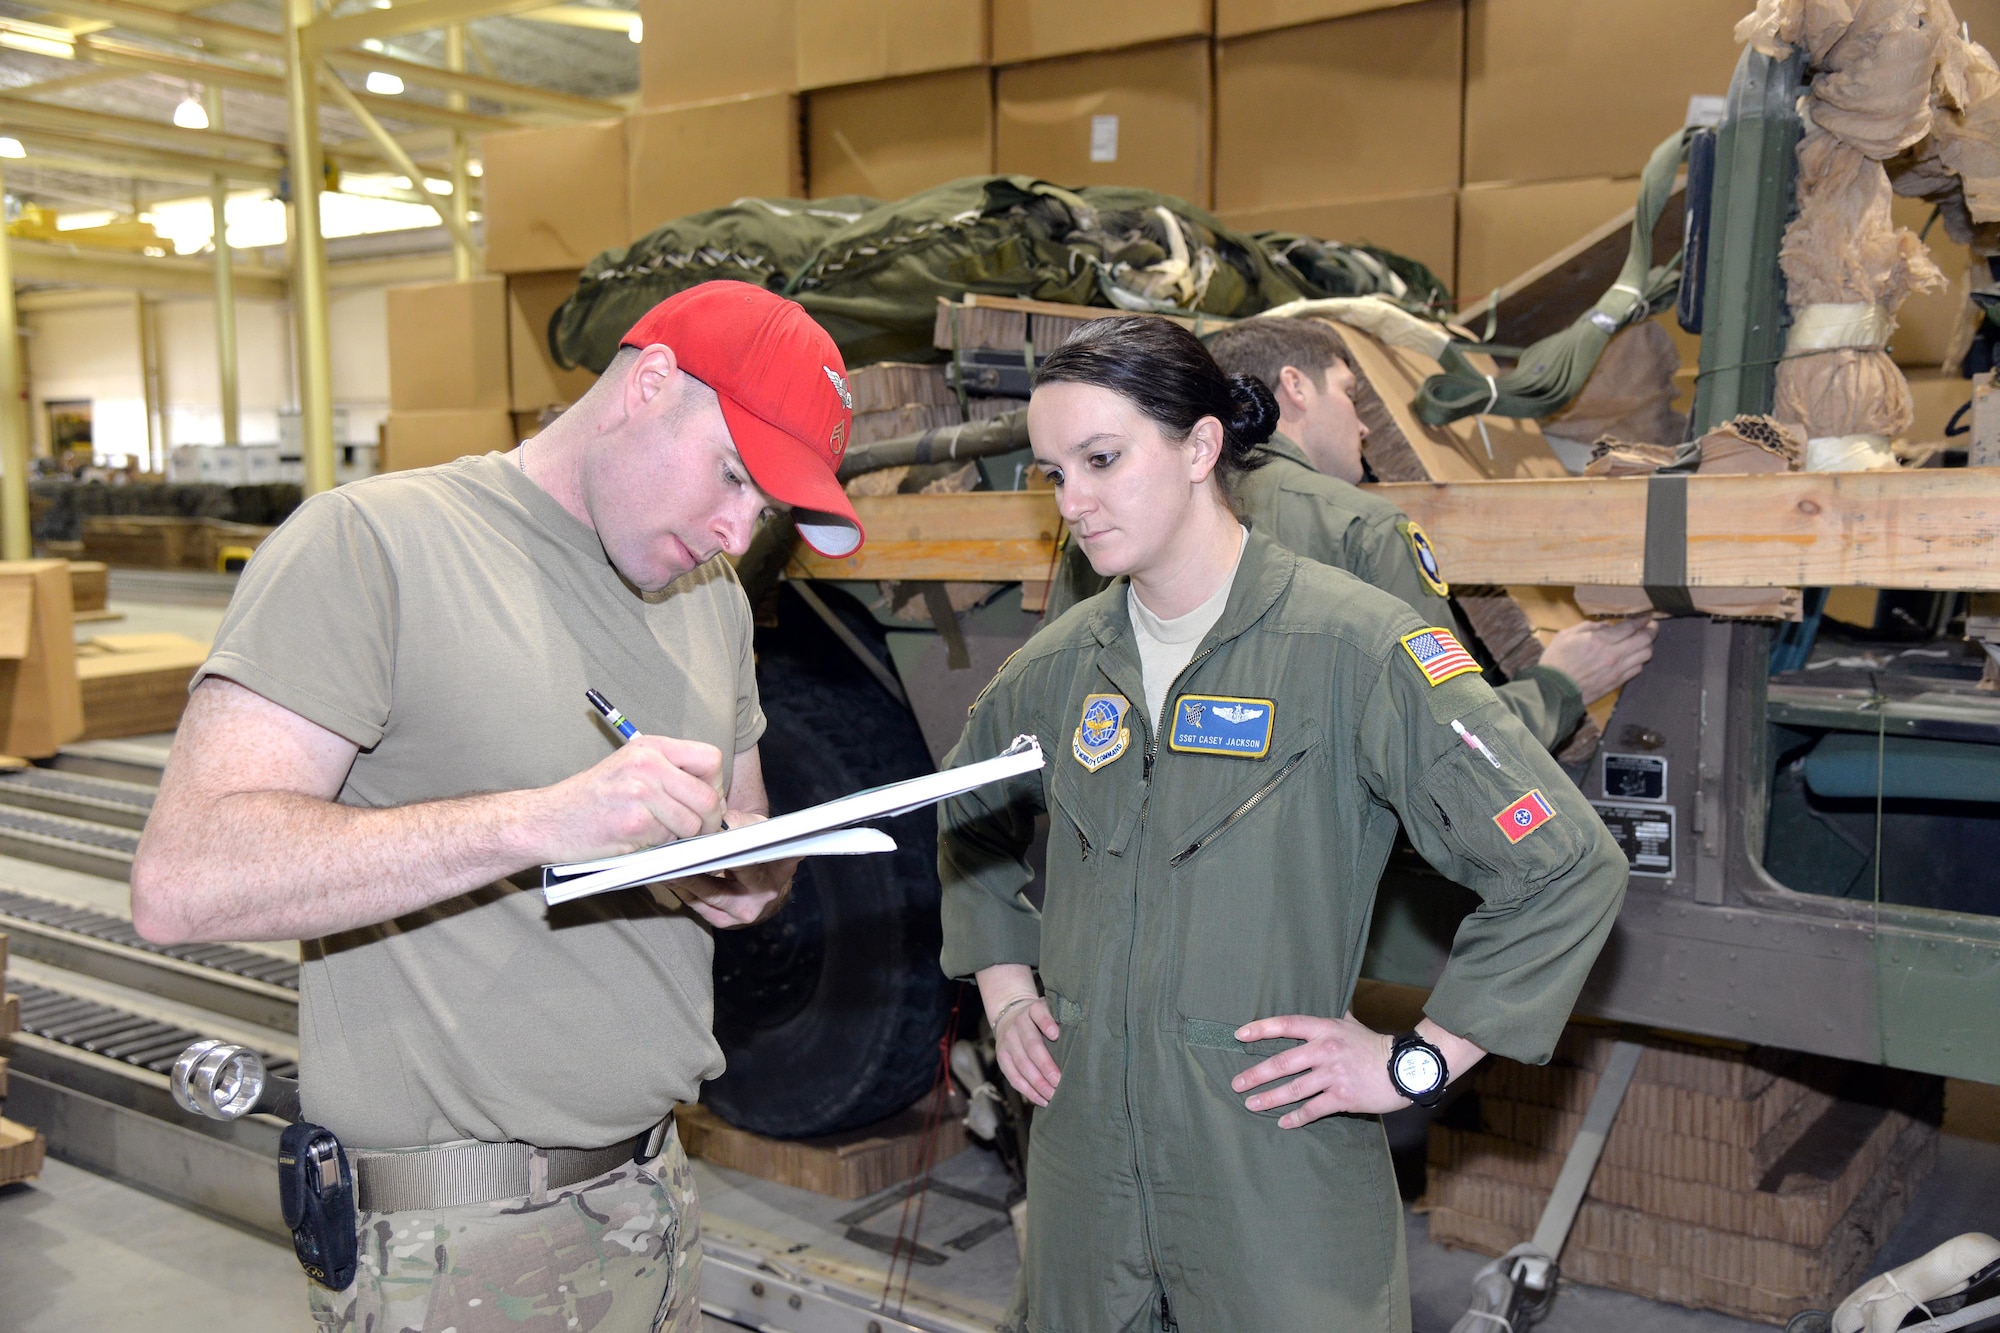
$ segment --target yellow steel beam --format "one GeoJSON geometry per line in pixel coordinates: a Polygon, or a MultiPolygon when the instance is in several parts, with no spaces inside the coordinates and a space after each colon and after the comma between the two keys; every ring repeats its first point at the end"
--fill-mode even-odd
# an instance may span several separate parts
{"type": "MultiPolygon", "coordinates": [[[[454,236],[453,253],[454,281],[467,282],[473,277],[477,257],[471,239],[469,211],[470,182],[467,138],[462,132],[453,131],[451,148],[451,228],[454,236]]],[[[446,31],[446,66],[455,71],[463,71],[466,63],[466,30],[463,25],[455,25],[446,31]]],[[[463,108],[465,95],[455,92],[447,95],[453,105],[463,108]]]]}
{"type": "MultiPolygon", "coordinates": [[[[96,25],[197,43],[207,52],[247,53],[282,60],[285,51],[282,36],[242,25],[175,13],[125,0],[30,0],[36,8],[86,22],[78,27],[96,25]]],[[[410,60],[359,51],[334,50],[323,42],[318,49],[341,70],[365,72],[376,68],[402,77],[405,81],[445,91],[461,91],[472,97],[571,118],[599,118],[623,114],[615,104],[551,90],[516,84],[488,76],[452,72],[410,60]]]]}
{"type": "Polygon", "coordinates": [[[425,182],[424,174],[402,147],[330,68],[322,66],[322,81],[326,89],[364,129],[396,167],[408,178],[452,234],[456,244],[470,250],[473,244],[470,233],[463,219],[454,214],[449,199],[434,194],[425,182]]]}
{"type": "MultiPolygon", "coordinates": [[[[121,69],[190,80],[283,99],[286,91],[283,76],[215,61],[172,55],[102,37],[86,36],[76,42],[76,58],[121,69]]],[[[400,97],[391,97],[363,92],[356,95],[379,116],[479,133],[522,127],[524,122],[506,117],[489,116],[400,97]]]]}
{"type": "MultiPolygon", "coordinates": [[[[228,234],[227,211],[228,188],[226,178],[219,174],[212,178],[210,200],[213,233],[212,248],[219,393],[224,445],[240,445],[240,408],[233,261],[228,234]]],[[[211,83],[204,92],[211,126],[219,129],[223,127],[224,109],[221,89],[211,83]]]]}
{"type": "Polygon", "coordinates": [[[0,558],[23,561],[32,557],[28,491],[29,454],[26,418],[21,406],[22,382],[11,257],[12,242],[0,226],[0,558]]]}
{"type": "Polygon", "coordinates": [[[331,490],[335,484],[327,263],[320,220],[321,153],[319,104],[320,62],[308,52],[306,39],[315,18],[314,0],[282,0],[292,172],[292,297],[298,336],[300,424],[307,494],[331,490]]]}
{"type": "Polygon", "coordinates": [[[315,55],[335,49],[355,46],[367,39],[382,40],[412,32],[441,29],[479,19],[507,16],[527,10],[547,7],[547,0],[408,0],[391,8],[366,10],[342,17],[317,19],[307,30],[307,52],[315,55]]]}
{"type": "Polygon", "coordinates": [[[218,170],[234,181],[275,187],[279,182],[281,168],[139,145],[109,142],[91,135],[10,125],[6,132],[22,142],[29,161],[48,166],[114,176],[130,176],[204,182],[218,170]]]}
{"type": "MultiPolygon", "coordinates": [[[[54,243],[11,240],[14,280],[21,283],[44,283],[143,291],[162,294],[211,295],[215,289],[214,271],[209,260],[177,257],[156,257],[54,243]]],[[[282,299],[287,292],[283,272],[258,265],[236,264],[233,271],[233,286],[238,299],[282,299]]]]}
{"type": "Polygon", "coordinates": [[[531,21],[629,34],[640,21],[640,16],[635,12],[575,4],[565,4],[519,13],[517,17],[531,21]]]}
{"type": "Polygon", "coordinates": [[[9,94],[0,93],[0,122],[11,129],[37,129],[110,140],[126,139],[167,147],[183,156],[202,157],[217,162],[280,168],[285,160],[277,145],[259,139],[212,130],[194,130],[146,119],[64,106],[50,106],[9,94]]]}

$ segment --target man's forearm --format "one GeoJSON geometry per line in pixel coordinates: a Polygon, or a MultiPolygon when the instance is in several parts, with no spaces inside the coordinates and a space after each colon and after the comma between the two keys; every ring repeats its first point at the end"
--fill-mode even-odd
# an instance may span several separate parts
{"type": "Polygon", "coordinates": [[[245,792],[218,797],[201,818],[149,823],[133,868],[133,914],[139,931],[157,941],[306,939],[382,922],[448,899],[540,863],[532,848],[530,792],[463,797],[385,809],[357,808],[290,792],[245,792]]]}

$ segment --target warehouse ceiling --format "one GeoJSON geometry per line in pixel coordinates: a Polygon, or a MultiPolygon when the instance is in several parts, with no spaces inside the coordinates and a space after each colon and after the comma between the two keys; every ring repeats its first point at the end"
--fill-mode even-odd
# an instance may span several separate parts
{"type": "MultiPolygon", "coordinates": [[[[608,22],[635,7],[596,0],[575,0],[555,11],[566,23],[510,16],[469,23],[468,72],[510,82],[611,102],[631,97],[637,90],[639,47],[622,31],[579,25],[593,16],[578,10],[604,11],[608,22]]],[[[29,97],[42,104],[171,124],[176,105],[202,90],[185,79],[0,47],[0,94],[29,97]]],[[[8,198],[59,210],[100,209],[128,212],[156,200],[195,194],[190,184],[139,178],[102,169],[70,170],[30,160],[1,163],[8,198]]],[[[396,100],[443,108],[445,93],[410,83],[397,98],[371,103],[378,117],[426,167],[444,161],[450,133],[434,125],[394,116],[396,100]]],[[[280,97],[231,87],[223,91],[223,130],[282,146],[286,137],[286,106],[280,97]]],[[[275,33],[281,27],[278,5],[257,0],[230,0],[225,4],[157,6],[275,33]]],[[[406,33],[379,44],[381,54],[442,69],[445,63],[443,32],[406,33]]],[[[322,139],[329,147],[366,144],[364,130],[328,97],[321,113],[322,139]]],[[[193,45],[121,29],[112,34],[119,43],[170,58],[198,58],[202,53],[193,45]]],[[[0,31],[7,19],[65,27],[77,26],[30,4],[0,0],[0,31]]],[[[276,75],[283,72],[277,61],[235,56],[232,63],[276,75]]],[[[498,118],[509,109],[473,98],[466,109],[498,118]]],[[[367,11],[367,0],[342,0],[331,12],[336,16],[367,11]]],[[[342,70],[341,79],[360,92],[366,71],[342,70]]],[[[8,109],[0,105],[0,134],[7,133],[8,109]]]]}

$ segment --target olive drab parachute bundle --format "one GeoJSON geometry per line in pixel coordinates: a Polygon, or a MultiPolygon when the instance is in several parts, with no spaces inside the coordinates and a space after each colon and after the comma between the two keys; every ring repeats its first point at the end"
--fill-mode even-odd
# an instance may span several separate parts
{"type": "Polygon", "coordinates": [[[623,335],[654,305],[681,290],[715,279],[741,280],[778,292],[828,237],[880,205],[878,200],[861,196],[841,196],[814,201],[748,198],[671,221],[622,248],[600,253],[582,270],[576,290],[552,318],[546,337],[557,363],[601,373],[616,353],[623,335]]]}
{"type": "Polygon", "coordinates": [[[634,319],[667,295],[710,278],[743,278],[794,297],[833,335],[850,367],[887,359],[932,360],[936,300],[974,293],[1132,310],[1245,317],[1306,296],[1378,294],[1425,314],[1444,305],[1444,287],[1422,265],[1371,247],[1351,247],[1287,233],[1248,235],[1230,230],[1212,215],[1169,195],[1123,187],[1065,188],[1027,176],[966,177],[890,203],[850,198],[814,202],[750,199],[678,220],[593,261],[551,324],[550,345],[560,363],[603,369],[634,319]]]}

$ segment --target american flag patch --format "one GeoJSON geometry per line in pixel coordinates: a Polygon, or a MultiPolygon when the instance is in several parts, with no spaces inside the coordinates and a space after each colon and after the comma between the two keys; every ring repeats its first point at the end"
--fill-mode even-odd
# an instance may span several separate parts
{"type": "Polygon", "coordinates": [[[1479,665],[1449,630],[1433,627],[1402,636],[1400,642],[1433,687],[1457,675],[1480,670],[1479,665]]]}
{"type": "Polygon", "coordinates": [[[1510,842],[1517,843],[1552,818],[1554,812],[1539,789],[1530,791],[1493,818],[1510,842]]]}

